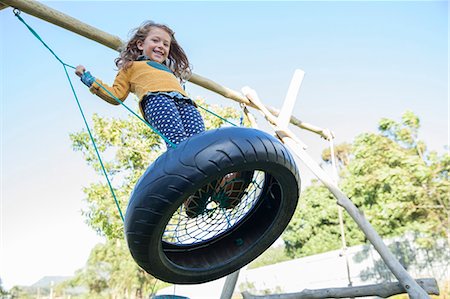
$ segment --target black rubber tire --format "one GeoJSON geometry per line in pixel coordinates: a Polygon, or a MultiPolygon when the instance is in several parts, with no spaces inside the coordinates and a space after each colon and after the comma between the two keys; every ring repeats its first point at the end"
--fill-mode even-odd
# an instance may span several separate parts
{"type": "Polygon", "coordinates": [[[292,217],[296,207],[300,193],[300,177],[292,155],[279,140],[264,132],[254,129],[235,127],[228,127],[209,131],[196,135],[181,143],[175,149],[170,149],[158,158],[146,171],[136,185],[130,199],[125,218],[125,234],[130,251],[137,264],[150,274],[157,278],[167,282],[179,284],[197,284],[221,278],[243,267],[264,252],[282,233],[292,217]],[[187,197],[206,184],[231,172],[258,170],[265,172],[264,188],[268,192],[262,192],[257,204],[240,222],[221,235],[200,244],[182,245],[169,244],[162,240],[165,228],[172,216],[187,197]]]}

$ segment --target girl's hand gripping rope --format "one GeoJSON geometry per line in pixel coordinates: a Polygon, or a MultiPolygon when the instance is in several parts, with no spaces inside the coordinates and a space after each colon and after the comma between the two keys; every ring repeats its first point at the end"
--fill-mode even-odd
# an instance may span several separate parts
{"type": "Polygon", "coordinates": [[[76,67],[75,74],[81,78],[81,80],[86,86],[91,87],[94,81],[95,81],[95,76],[94,78],[88,70],[86,73],[86,70],[84,66],[83,65],[79,65],[76,67]]]}

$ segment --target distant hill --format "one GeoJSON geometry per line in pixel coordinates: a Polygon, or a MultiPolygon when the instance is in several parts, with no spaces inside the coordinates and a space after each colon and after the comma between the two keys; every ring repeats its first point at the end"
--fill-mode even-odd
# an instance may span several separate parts
{"type": "Polygon", "coordinates": [[[45,276],[39,280],[35,283],[30,286],[30,287],[35,288],[50,288],[52,281],[54,285],[55,285],[71,278],[73,278],[70,276],[45,276]]]}
{"type": "MultiPolygon", "coordinates": [[[[71,276],[45,276],[39,280],[35,283],[28,287],[26,287],[29,293],[34,294],[36,293],[38,289],[39,289],[42,295],[46,294],[50,291],[52,282],[53,282],[53,286],[57,286],[56,285],[72,278],[74,278],[71,276]]],[[[65,290],[66,294],[73,295],[77,295],[85,293],[88,291],[86,287],[82,286],[77,286],[79,287],[70,288],[66,288],[65,290]]]]}

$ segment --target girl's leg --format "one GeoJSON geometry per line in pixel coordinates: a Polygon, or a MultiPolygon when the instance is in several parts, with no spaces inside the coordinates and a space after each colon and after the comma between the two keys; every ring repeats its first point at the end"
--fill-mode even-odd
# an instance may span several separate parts
{"type": "MultiPolygon", "coordinates": [[[[184,130],[187,137],[188,138],[194,135],[205,131],[204,122],[200,114],[193,104],[186,102],[188,101],[174,99],[175,104],[179,112],[181,120],[183,124],[184,130]]],[[[188,197],[184,203],[185,211],[186,215],[190,218],[194,218],[202,214],[206,211],[206,207],[208,203],[208,199],[212,196],[217,184],[217,181],[213,181],[199,189],[192,195],[188,197]]]]}
{"type": "MultiPolygon", "coordinates": [[[[144,109],[145,119],[163,135],[173,143],[177,144],[188,138],[184,128],[182,119],[175,103],[171,98],[164,95],[157,95],[144,101],[144,109]]],[[[171,146],[166,142],[167,148],[171,146]]]]}
{"type": "MultiPolygon", "coordinates": [[[[178,107],[173,99],[164,95],[158,95],[145,100],[143,107],[145,118],[148,122],[162,134],[169,139],[172,143],[177,144],[188,138],[185,131],[178,107]]],[[[195,194],[188,197],[184,202],[185,212],[189,218],[194,218],[203,213],[209,196],[208,189],[205,187],[196,192],[195,194]]],[[[171,147],[166,141],[167,148],[171,147]]]]}
{"type": "Polygon", "coordinates": [[[201,115],[195,106],[183,100],[175,100],[175,104],[177,107],[184,129],[185,135],[186,133],[187,138],[202,132],[205,131],[205,127],[203,119],[201,115]]]}
{"type": "MultiPolygon", "coordinates": [[[[202,213],[206,206],[207,202],[202,196],[207,198],[212,195],[220,208],[229,209],[233,209],[240,204],[242,198],[246,195],[246,191],[253,179],[253,171],[245,171],[243,172],[234,172],[227,175],[220,180],[214,181],[200,190],[191,197],[186,204],[188,216],[192,218],[202,213]],[[210,193],[207,192],[209,189],[210,193]]],[[[198,111],[193,105],[186,102],[177,102],[177,106],[184,126],[186,135],[190,137],[205,130],[203,119],[198,111]]]]}

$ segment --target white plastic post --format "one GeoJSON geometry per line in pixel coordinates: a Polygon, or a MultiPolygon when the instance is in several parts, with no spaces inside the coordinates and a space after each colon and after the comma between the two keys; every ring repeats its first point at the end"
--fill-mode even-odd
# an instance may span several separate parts
{"type": "Polygon", "coordinates": [[[291,118],[293,110],[299,90],[305,74],[304,70],[296,69],[293,76],[286,96],[278,118],[278,124],[281,129],[287,128],[291,118]]]}
{"type": "Polygon", "coordinates": [[[286,135],[293,139],[305,149],[308,147],[299,139],[286,127],[285,129],[281,129],[279,125],[278,126],[279,119],[272,114],[262,103],[257,94],[255,90],[245,85],[241,90],[244,95],[256,106],[260,112],[264,115],[268,122],[276,128],[276,133],[278,136],[282,136],[286,135]]]}

